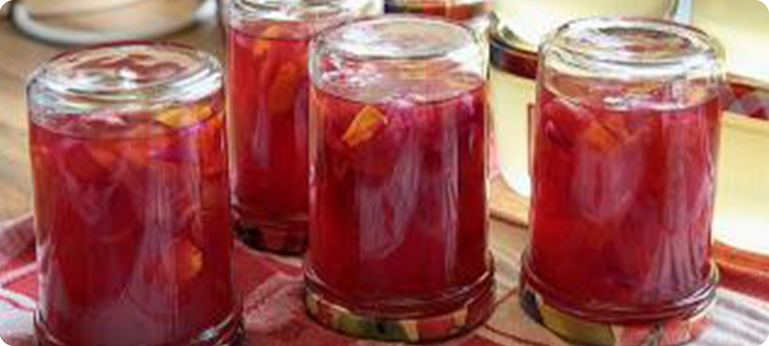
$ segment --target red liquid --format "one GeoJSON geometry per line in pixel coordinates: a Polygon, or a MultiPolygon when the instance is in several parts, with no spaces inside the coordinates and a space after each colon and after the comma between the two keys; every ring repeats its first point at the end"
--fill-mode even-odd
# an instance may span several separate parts
{"type": "Polygon", "coordinates": [[[307,51],[308,39],[277,39],[269,37],[283,36],[292,29],[285,26],[254,26],[242,28],[230,28],[229,49],[229,107],[231,143],[233,147],[233,194],[236,225],[245,239],[273,250],[292,252],[300,252],[304,250],[306,240],[308,207],[307,110],[308,79],[307,70],[307,51]]]}
{"type": "Polygon", "coordinates": [[[711,222],[713,209],[720,110],[716,97],[691,107],[666,111],[641,108],[623,111],[569,103],[541,87],[539,99],[539,122],[535,139],[535,157],[533,169],[535,184],[532,218],[533,236],[525,275],[529,276],[533,286],[562,309],[580,312],[594,319],[628,321],[623,319],[655,319],[667,313],[678,313],[703,302],[711,292],[711,222]]]}
{"type": "MultiPolygon", "coordinates": [[[[487,241],[486,163],[487,131],[486,91],[481,80],[472,80],[476,87],[455,92],[453,97],[428,101],[409,101],[409,97],[395,97],[388,101],[367,104],[340,97],[317,88],[312,91],[311,161],[313,166],[311,220],[308,284],[323,296],[356,312],[384,317],[425,316],[455,310],[470,298],[485,292],[491,285],[490,264],[486,251],[487,241]]],[[[413,87],[412,92],[425,92],[429,86],[423,84],[381,85],[382,90],[407,89],[413,87]]],[[[352,89],[342,93],[347,97],[365,97],[365,91],[352,89]]],[[[431,86],[451,94],[451,85],[436,86],[431,86]]]]}
{"type": "MultiPolygon", "coordinates": [[[[39,303],[38,326],[45,339],[42,344],[85,345],[187,345],[206,331],[216,328],[217,336],[231,334],[235,326],[236,301],[231,283],[230,256],[232,241],[229,229],[229,205],[225,133],[221,104],[216,102],[192,107],[195,115],[206,118],[186,120],[173,111],[162,117],[167,123],[157,121],[146,115],[85,114],[48,116],[46,123],[31,123],[31,145],[34,175],[41,299],[39,303]],[[187,120],[189,126],[170,127],[166,124],[187,120]]],[[[198,345],[214,345],[215,339],[198,345]]]]}

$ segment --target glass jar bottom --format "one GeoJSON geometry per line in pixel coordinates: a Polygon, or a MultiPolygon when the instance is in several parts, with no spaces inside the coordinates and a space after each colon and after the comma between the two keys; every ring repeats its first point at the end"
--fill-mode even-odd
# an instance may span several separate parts
{"type": "MultiPolygon", "coordinates": [[[[308,313],[315,320],[323,326],[354,337],[395,342],[407,342],[411,343],[442,340],[468,332],[485,321],[490,315],[494,307],[494,283],[481,290],[476,291],[473,296],[467,297],[465,303],[459,308],[452,311],[436,315],[412,317],[400,319],[353,312],[349,308],[327,299],[310,285],[306,285],[305,302],[308,313]]],[[[493,281],[493,275],[488,278],[493,281]]]]}
{"type": "MultiPolygon", "coordinates": [[[[715,303],[715,294],[710,294],[708,298],[698,304],[693,310],[687,306],[688,313],[651,322],[635,322],[626,324],[617,322],[597,322],[561,309],[555,306],[529,283],[526,275],[521,275],[519,295],[521,306],[527,315],[549,330],[568,341],[580,344],[600,346],[650,345],[665,346],[681,345],[697,338],[706,328],[710,320],[708,315],[715,303]]],[[[718,280],[718,272],[714,269],[711,281],[715,284],[718,280]]]]}
{"type": "MultiPolygon", "coordinates": [[[[245,336],[244,327],[241,318],[241,313],[240,309],[235,309],[231,315],[226,318],[220,323],[205,330],[187,341],[175,343],[166,343],[161,346],[238,346],[244,344],[245,336]]],[[[79,346],[75,344],[69,344],[62,342],[46,328],[37,315],[35,322],[35,332],[38,346],[79,346]]]]}
{"type": "Polygon", "coordinates": [[[283,255],[301,255],[306,251],[308,242],[308,225],[306,221],[264,222],[246,222],[242,219],[235,216],[233,221],[235,232],[240,240],[248,246],[257,249],[283,255]]]}

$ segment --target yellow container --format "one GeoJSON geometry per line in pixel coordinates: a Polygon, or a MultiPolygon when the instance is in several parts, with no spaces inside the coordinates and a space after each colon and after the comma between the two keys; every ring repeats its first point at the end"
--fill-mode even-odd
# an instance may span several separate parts
{"type": "MultiPolygon", "coordinates": [[[[611,16],[616,15],[661,18],[668,18],[675,12],[677,0],[646,0],[642,1],[632,0],[497,0],[495,4],[495,13],[507,25],[524,41],[535,46],[539,44],[543,36],[550,31],[571,20],[591,16],[611,16]]],[[[715,1],[728,2],[720,0],[710,0],[715,1]]]]}
{"type": "Polygon", "coordinates": [[[491,65],[489,74],[490,96],[490,103],[495,127],[498,162],[504,180],[517,194],[528,197],[530,193],[530,183],[528,166],[529,106],[535,102],[534,78],[536,74],[537,62],[535,49],[521,41],[501,23],[497,22],[491,28],[489,38],[491,46],[491,65]]]}

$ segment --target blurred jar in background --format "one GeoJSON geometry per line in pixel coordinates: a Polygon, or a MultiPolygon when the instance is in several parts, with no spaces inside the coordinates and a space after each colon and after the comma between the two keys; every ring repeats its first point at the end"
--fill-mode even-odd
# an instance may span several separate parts
{"type": "Polygon", "coordinates": [[[479,32],[485,31],[488,26],[489,20],[489,15],[492,9],[494,0],[385,0],[385,12],[390,13],[411,13],[443,17],[444,18],[471,26],[479,32]]]}
{"type": "Polygon", "coordinates": [[[545,34],[559,26],[571,20],[583,17],[620,15],[627,16],[638,16],[658,18],[669,18],[673,13],[676,7],[676,0],[647,0],[643,1],[627,0],[500,0],[495,3],[494,8],[496,15],[522,40],[534,46],[538,45],[545,34]]]}
{"type": "Polygon", "coordinates": [[[383,3],[379,0],[226,0],[229,4],[228,23],[228,98],[232,162],[234,224],[239,235],[249,245],[274,252],[296,254],[304,252],[307,243],[308,183],[307,133],[309,80],[307,69],[307,51],[310,40],[320,31],[345,21],[381,13],[383,3]]]}

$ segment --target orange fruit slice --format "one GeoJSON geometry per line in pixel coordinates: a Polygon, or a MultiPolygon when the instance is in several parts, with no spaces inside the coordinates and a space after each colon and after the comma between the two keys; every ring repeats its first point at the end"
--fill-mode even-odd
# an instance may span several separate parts
{"type": "Polygon", "coordinates": [[[195,105],[190,107],[178,107],[165,110],[155,116],[155,120],[166,126],[173,128],[181,128],[193,125],[209,117],[212,112],[212,108],[208,105],[195,105]]]}
{"type": "Polygon", "coordinates": [[[366,106],[355,117],[345,132],[342,138],[343,142],[349,147],[353,148],[369,140],[388,124],[388,121],[384,114],[374,107],[370,106],[366,106]]]}

